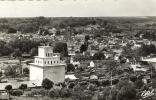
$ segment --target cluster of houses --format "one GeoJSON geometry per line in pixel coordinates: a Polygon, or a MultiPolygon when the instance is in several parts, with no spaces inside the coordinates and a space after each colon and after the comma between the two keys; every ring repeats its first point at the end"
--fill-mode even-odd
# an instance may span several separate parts
{"type": "MultiPolygon", "coordinates": [[[[76,70],[81,68],[83,69],[80,73],[76,71],[74,72],[66,73],[66,68],[67,66],[65,62],[60,59],[60,55],[58,54],[53,53],[53,48],[50,46],[40,46],[38,49],[38,56],[34,56],[34,62],[32,63],[28,66],[30,71],[29,77],[29,81],[18,82],[18,84],[14,83],[0,83],[0,86],[2,90],[5,88],[5,85],[12,84],[13,88],[17,88],[20,84],[24,83],[28,84],[28,87],[31,87],[40,86],[42,81],[45,77],[49,79],[55,83],[62,82],[66,79],[75,80],[84,80],[91,79],[89,80],[95,79],[93,80],[100,79],[108,79],[106,73],[105,62],[112,60],[119,62],[120,60],[120,56],[122,55],[123,49],[128,44],[132,45],[132,49],[136,49],[141,47],[142,44],[149,44],[154,43],[153,41],[149,41],[144,39],[136,38],[130,38],[132,39],[127,38],[125,34],[122,33],[112,34],[109,36],[102,35],[95,38],[95,34],[91,34],[88,32],[98,32],[95,30],[105,30],[99,26],[101,25],[89,25],[86,27],[80,27],[75,30],[82,30],[87,33],[73,35],[73,34],[68,35],[71,37],[65,37],[67,36],[63,34],[57,35],[55,35],[57,30],[55,28],[49,29],[47,30],[53,35],[46,35],[30,34],[25,35],[21,34],[15,36],[19,38],[20,39],[35,39],[33,40],[42,39],[46,39],[56,41],[64,41],[67,43],[68,53],[70,61],[70,64],[73,64],[76,70]],[[87,35],[90,37],[88,41],[88,46],[87,50],[82,53],[80,53],[80,49],[81,45],[85,43],[85,38],[87,35]],[[99,52],[100,50],[105,58],[103,59],[91,59],[95,54],[99,52]]],[[[154,58],[142,58],[139,63],[134,60],[136,59],[130,59],[125,57],[126,61],[125,63],[126,67],[133,69],[135,73],[140,72],[146,72],[148,71],[150,66],[154,66],[156,69],[156,59],[154,58]],[[141,62],[144,62],[148,63],[148,66],[143,65],[141,62]]],[[[5,37],[4,35],[3,39],[8,39],[10,35],[12,39],[13,34],[9,34],[5,37]]],[[[38,30],[42,34],[44,34],[45,31],[38,30]]],[[[65,32],[67,31],[62,29],[60,32],[65,32]]],[[[124,66],[123,64],[121,67],[124,66]]]]}

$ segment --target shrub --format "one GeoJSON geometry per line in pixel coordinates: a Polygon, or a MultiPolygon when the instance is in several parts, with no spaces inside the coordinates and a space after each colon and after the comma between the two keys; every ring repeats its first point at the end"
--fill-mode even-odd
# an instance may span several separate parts
{"type": "Polygon", "coordinates": [[[73,82],[69,84],[68,88],[72,88],[71,89],[75,86],[75,82],[74,84],[73,82]]]}
{"type": "Polygon", "coordinates": [[[20,90],[13,90],[15,91],[10,91],[10,94],[13,96],[19,96],[23,95],[23,92],[20,90]]]}
{"type": "Polygon", "coordinates": [[[28,75],[30,71],[28,68],[24,68],[23,71],[23,73],[28,75]]]}
{"type": "Polygon", "coordinates": [[[134,84],[135,84],[136,89],[141,89],[142,88],[144,84],[142,80],[141,79],[137,79],[134,84]]]}
{"type": "Polygon", "coordinates": [[[135,82],[137,79],[137,77],[135,76],[130,76],[130,80],[133,82],[135,82]]]}
{"type": "Polygon", "coordinates": [[[74,86],[73,90],[76,91],[83,91],[84,89],[78,84],[74,86]]]}
{"type": "Polygon", "coordinates": [[[118,79],[114,79],[113,81],[112,79],[112,84],[114,85],[118,83],[120,81],[118,79]]]}
{"type": "Polygon", "coordinates": [[[117,98],[119,100],[135,100],[136,98],[136,93],[137,93],[134,87],[130,86],[124,86],[118,91],[117,98]]]}
{"type": "Polygon", "coordinates": [[[103,93],[98,93],[97,99],[100,100],[105,100],[105,95],[104,97],[103,93]]]}
{"type": "Polygon", "coordinates": [[[27,94],[27,96],[32,97],[36,95],[39,95],[37,90],[32,90],[31,92],[27,94]]]}
{"type": "Polygon", "coordinates": [[[23,90],[23,93],[26,88],[27,90],[27,84],[21,84],[19,87],[19,89],[23,90]]]}
{"type": "Polygon", "coordinates": [[[73,100],[75,100],[79,98],[81,98],[82,94],[83,96],[83,91],[79,90],[80,91],[76,90],[78,91],[74,91],[73,90],[72,95],[73,100]]]}
{"type": "Polygon", "coordinates": [[[6,85],[5,90],[8,92],[9,96],[9,100],[10,100],[10,92],[12,89],[12,85],[6,85]]]}
{"type": "Polygon", "coordinates": [[[89,84],[87,82],[87,81],[83,81],[79,83],[80,85],[81,86],[89,84]]]}
{"type": "Polygon", "coordinates": [[[58,89],[51,89],[49,92],[49,97],[53,98],[56,97],[60,97],[60,90],[58,89]]]}
{"type": "Polygon", "coordinates": [[[72,99],[76,100],[74,99],[78,100],[76,99],[81,100],[91,100],[93,95],[87,91],[83,92],[84,91],[74,91],[73,90],[72,95],[74,98],[72,99]]]}
{"type": "Polygon", "coordinates": [[[46,91],[43,89],[39,91],[39,92],[42,97],[45,96],[46,96],[47,91],[46,91]]]}
{"type": "Polygon", "coordinates": [[[64,88],[65,89],[61,89],[60,92],[60,96],[63,98],[67,98],[71,96],[72,92],[72,90],[64,88]]]}
{"type": "Polygon", "coordinates": [[[97,89],[96,85],[92,84],[90,84],[89,83],[88,88],[90,91],[95,91],[97,89]]]}
{"type": "Polygon", "coordinates": [[[28,97],[40,96],[44,97],[42,96],[45,96],[47,91],[43,89],[38,90],[36,89],[34,90],[33,90],[25,95],[29,96],[28,97]]]}
{"type": "Polygon", "coordinates": [[[104,90],[102,92],[98,92],[98,100],[113,100],[115,99],[110,99],[111,93],[110,95],[111,89],[110,87],[106,87],[102,89],[104,90]]]}
{"type": "Polygon", "coordinates": [[[102,83],[103,86],[107,86],[110,85],[110,81],[108,80],[103,80],[102,83]]]}
{"type": "Polygon", "coordinates": [[[45,88],[47,90],[51,89],[52,88],[53,88],[54,83],[50,80],[46,78],[42,81],[42,85],[44,89],[45,88]]]}

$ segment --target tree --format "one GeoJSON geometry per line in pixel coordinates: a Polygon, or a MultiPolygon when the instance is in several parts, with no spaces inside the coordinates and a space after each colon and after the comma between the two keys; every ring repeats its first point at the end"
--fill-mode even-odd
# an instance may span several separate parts
{"type": "Polygon", "coordinates": [[[67,64],[67,72],[74,71],[75,69],[74,65],[72,64],[67,64]]]}
{"type": "Polygon", "coordinates": [[[88,89],[91,91],[95,91],[97,89],[96,85],[91,83],[91,84],[88,85],[88,89]]]}
{"type": "Polygon", "coordinates": [[[23,69],[23,73],[28,75],[29,73],[29,69],[27,67],[23,69]]]}
{"type": "Polygon", "coordinates": [[[15,49],[12,55],[13,57],[17,58],[18,57],[22,57],[22,53],[20,49],[15,49]]]}
{"type": "Polygon", "coordinates": [[[37,55],[38,53],[38,49],[37,48],[33,48],[30,50],[30,54],[32,58],[33,57],[37,55]]]}
{"type": "Polygon", "coordinates": [[[42,87],[46,89],[48,93],[48,91],[49,89],[53,88],[54,83],[50,80],[46,78],[42,81],[42,87]]]}
{"type": "Polygon", "coordinates": [[[73,88],[75,85],[75,83],[71,82],[68,86],[68,88],[73,89],[73,88]]]}
{"type": "Polygon", "coordinates": [[[134,83],[136,89],[141,89],[144,85],[144,84],[141,78],[138,78],[134,83]]]}
{"type": "Polygon", "coordinates": [[[87,36],[86,34],[85,39],[87,42],[90,38],[90,36],[88,35],[87,36]]]}
{"type": "Polygon", "coordinates": [[[38,26],[41,26],[49,24],[50,20],[49,18],[45,18],[44,16],[40,16],[33,19],[35,20],[32,20],[36,22],[40,25],[38,26]]]}
{"type": "Polygon", "coordinates": [[[19,88],[19,89],[23,90],[23,94],[24,92],[24,90],[27,89],[27,84],[21,84],[19,88]]]}
{"type": "Polygon", "coordinates": [[[17,30],[23,33],[32,33],[36,31],[37,31],[38,27],[34,22],[29,23],[31,22],[29,22],[27,23],[23,22],[25,23],[20,23],[16,25],[17,30]]]}
{"type": "Polygon", "coordinates": [[[3,74],[2,71],[0,71],[0,78],[3,74]]]}
{"type": "Polygon", "coordinates": [[[20,96],[24,93],[20,90],[14,90],[10,92],[10,95],[15,96],[20,96]]]}
{"type": "Polygon", "coordinates": [[[110,85],[110,81],[108,80],[102,80],[102,86],[106,86],[110,85]]]}
{"type": "Polygon", "coordinates": [[[0,40],[0,55],[3,56],[8,56],[11,52],[12,50],[11,49],[5,41],[0,40]]]}
{"type": "Polygon", "coordinates": [[[53,49],[54,53],[62,53],[60,54],[64,57],[67,57],[68,56],[67,45],[67,44],[62,42],[58,42],[56,43],[55,44],[55,45],[53,49]]]}
{"type": "Polygon", "coordinates": [[[109,99],[110,97],[110,88],[109,87],[105,87],[102,92],[100,96],[100,94],[99,92],[98,99],[99,100],[111,100],[109,99]]]}
{"type": "Polygon", "coordinates": [[[136,98],[136,93],[137,93],[133,83],[128,79],[130,78],[125,78],[127,77],[120,79],[119,83],[116,85],[116,90],[118,91],[117,94],[116,98],[117,96],[117,100],[135,100],[136,98]]]}
{"type": "Polygon", "coordinates": [[[132,76],[131,74],[130,79],[132,82],[136,82],[137,78],[137,76],[132,75],[134,76],[132,76]]]}
{"type": "Polygon", "coordinates": [[[8,31],[8,33],[16,33],[17,31],[17,30],[13,28],[9,28],[8,31]]]}
{"type": "Polygon", "coordinates": [[[126,86],[127,87],[131,86],[130,87],[133,85],[127,80],[129,79],[120,79],[119,83],[117,84],[117,88],[119,91],[122,87],[126,86]]]}
{"type": "Polygon", "coordinates": [[[49,91],[49,95],[51,98],[56,97],[60,97],[60,90],[58,89],[52,89],[49,91]]]}
{"type": "Polygon", "coordinates": [[[7,76],[10,76],[15,77],[16,75],[16,68],[17,70],[16,66],[9,66],[5,69],[5,73],[3,73],[7,76]]]}
{"type": "Polygon", "coordinates": [[[12,85],[7,85],[5,88],[5,89],[9,95],[9,100],[10,100],[10,92],[12,89],[12,85]]]}
{"type": "Polygon", "coordinates": [[[44,43],[45,41],[41,39],[36,41],[37,40],[23,39],[12,39],[7,43],[7,47],[12,48],[10,49],[16,51],[16,50],[21,52],[22,53],[30,53],[30,51],[32,48],[36,48],[41,44],[39,43],[44,43]],[[18,49],[20,50],[17,50],[18,49]]]}
{"type": "Polygon", "coordinates": [[[13,51],[11,47],[10,46],[9,47],[7,43],[6,46],[5,44],[2,52],[3,57],[4,56],[10,56],[10,55],[12,52],[13,51]]]}
{"type": "Polygon", "coordinates": [[[99,34],[94,34],[94,38],[100,37],[102,36],[98,33],[99,34]]]}
{"type": "Polygon", "coordinates": [[[82,44],[80,48],[80,52],[82,53],[87,50],[88,47],[84,44],[82,44]]]}
{"type": "Polygon", "coordinates": [[[66,88],[62,88],[60,91],[60,96],[63,98],[69,98],[71,95],[71,90],[66,88]]]}
{"type": "Polygon", "coordinates": [[[94,54],[93,59],[96,60],[104,60],[105,58],[105,57],[104,53],[100,52],[98,52],[94,54]]]}
{"type": "Polygon", "coordinates": [[[117,95],[117,100],[135,100],[136,98],[136,91],[134,87],[130,86],[123,86],[119,91],[117,95]]]}
{"type": "Polygon", "coordinates": [[[67,27],[66,23],[62,23],[62,21],[59,25],[59,28],[63,29],[61,28],[66,28],[67,27]]]}
{"type": "Polygon", "coordinates": [[[46,92],[48,92],[43,89],[42,88],[39,92],[39,93],[42,97],[46,96],[46,92]]]}
{"type": "Polygon", "coordinates": [[[149,55],[152,54],[156,54],[156,46],[152,44],[148,45],[143,44],[141,47],[140,49],[139,47],[139,53],[137,53],[141,55],[139,56],[144,56],[144,57],[149,55]]]}
{"type": "Polygon", "coordinates": [[[140,57],[142,54],[143,53],[140,48],[132,49],[133,45],[132,43],[128,43],[130,44],[126,44],[128,45],[123,48],[122,55],[127,58],[134,60],[134,59],[138,61],[140,60],[140,57]]]}

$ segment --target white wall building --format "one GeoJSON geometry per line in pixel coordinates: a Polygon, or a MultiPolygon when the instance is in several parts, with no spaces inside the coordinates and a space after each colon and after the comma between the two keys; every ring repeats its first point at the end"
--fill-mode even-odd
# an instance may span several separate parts
{"type": "Polygon", "coordinates": [[[144,58],[146,59],[142,58],[141,59],[142,61],[146,61],[147,62],[151,65],[156,69],[156,58],[144,58]]]}
{"type": "Polygon", "coordinates": [[[53,48],[50,46],[40,46],[38,49],[38,56],[35,56],[34,61],[34,63],[31,63],[30,66],[30,79],[31,81],[35,81],[42,82],[43,80],[43,79],[47,78],[54,82],[54,83],[63,82],[65,78],[65,63],[63,63],[60,59],[60,55],[53,53],[53,48]]]}

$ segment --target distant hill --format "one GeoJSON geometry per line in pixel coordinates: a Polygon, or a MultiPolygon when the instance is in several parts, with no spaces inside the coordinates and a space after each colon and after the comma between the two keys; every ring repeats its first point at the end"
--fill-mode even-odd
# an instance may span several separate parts
{"type": "Polygon", "coordinates": [[[0,32],[8,32],[8,29],[14,29],[23,33],[35,33],[40,27],[47,26],[54,27],[58,29],[62,28],[73,27],[77,27],[84,26],[92,24],[98,24],[102,27],[106,27],[106,29],[108,25],[113,25],[119,27],[125,27],[130,26],[132,28],[136,25],[148,24],[152,23],[151,24],[156,22],[156,17],[154,16],[145,16],[127,17],[44,17],[40,16],[42,17],[30,17],[12,18],[0,18],[0,32]]]}

